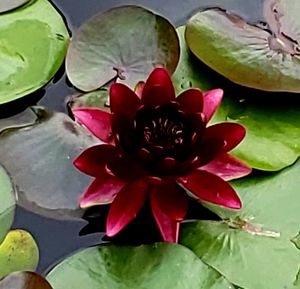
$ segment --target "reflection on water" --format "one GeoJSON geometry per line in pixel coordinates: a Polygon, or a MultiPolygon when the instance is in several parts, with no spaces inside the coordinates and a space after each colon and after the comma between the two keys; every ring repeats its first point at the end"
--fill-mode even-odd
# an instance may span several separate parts
{"type": "MultiPolygon", "coordinates": [[[[55,5],[63,12],[68,22],[68,26],[73,30],[89,17],[96,13],[96,11],[103,11],[115,6],[129,4],[143,5],[156,11],[167,17],[176,25],[183,24],[185,20],[202,6],[219,6],[223,8],[230,9],[239,14],[251,22],[256,22],[262,19],[262,11],[261,13],[262,0],[252,0],[250,1],[240,0],[167,0],[163,1],[159,0],[108,0],[104,1],[100,0],[54,0],[55,5]]],[[[20,228],[25,229],[31,232],[35,238],[41,251],[41,256],[38,271],[42,272],[49,266],[65,256],[78,249],[98,243],[101,238],[102,234],[96,234],[80,237],[77,235],[86,222],[82,221],[60,221],[48,219],[28,212],[23,209],[18,208],[14,224],[14,228],[20,228]]],[[[50,84],[46,87],[46,94],[39,103],[55,110],[66,111],[65,101],[66,97],[75,93],[75,90],[68,85],[62,69],[59,73],[62,78],[56,77],[54,82],[50,84]]]]}

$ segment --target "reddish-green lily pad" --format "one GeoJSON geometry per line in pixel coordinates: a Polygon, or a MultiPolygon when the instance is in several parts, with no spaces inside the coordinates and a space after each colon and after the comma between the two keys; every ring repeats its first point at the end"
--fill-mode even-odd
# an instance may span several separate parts
{"type": "Polygon", "coordinates": [[[36,273],[32,272],[28,272],[26,271],[24,272],[16,272],[11,274],[6,277],[1,281],[0,282],[0,289],[52,289],[52,288],[46,279],[36,273]]]}
{"type": "Polygon", "coordinates": [[[186,38],[189,47],[196,56],[213,69],[236,83],[246,86],[269,91],[277,91],[300,92],[300,47],[298,43],[300,39],[299,29],[300,25],[297,14],[300,9],[300,2],[296,0],[266,0],[264,3],[265,27],[248,23],[243,18],[229,11],[218,8],[206,9],[199,12],[192,17],[187,23],[186,38]]]}
{"type": "Polygon", "coordinates": [[[19,7],[25,4],[31,0],[1,0],[0,5],[0,13],[2,13],[19,7]]]}
{"type": "Polygon", "coordinates": [[[0,221],[0,244],[1,244],[13,222],[15,209],[15,202],[16,204],[15,196],[14,187],[9,176],[2,166],[0,166],[0,221]]]}
{"type": "Polygon", "coordinates": [[[34,271],[38,265],[39,257],[39,250],[36,243],[31,234],[23,230],[13,230],[8,233],[6,237],[0,246],[0,279],[13,272],[21,271],[25,270],[34,271]]]}
{"type": "Polygon", "coordinates": [[[48,0],[37,0],[31,2],[24,6],[9,13],[0,14],[0,37],[1,41],[0,50],[0,104],[6,103],[27,95],[41,87],[49,81],[57,71],[63,62],[67,48],[69,37],[68,31],[63,19],[56,9],[51,4],[48,0]]]}
{"type": "Polygon", "coordinates": [[[243,209],[239,212],[228,210],[207,204],[206,205],[223,219],[219,222],[203,221],[187,223],[181,227],[181,243],[192,249],[203,261],[214,268],[234,284],[246,289],[255,289],[259,288],[272,289],[293,288],[300,265],[300,253],[295,242],[300,229],[300,214],[299,205],[300,201],[299,186],[300,160],[296,164],[278,173],[256,176],[251,176],[232,182],[234,187],[242,199],[243,209]]]}
{"type": "MultiPolygon", "coordinates": [[[[62,113],[53,113],[41,108],[36,107],[30,109],[35,112],[37,120],[33,124],[22,128],[18,128],[19,126],[16,118],[14,127],[10,126],[0,134],[0,143],[1,151],[6,153],[0,153],[0,162],[5,166],[18,190],[18,204],[32,210],[55,217],[59,217],[61,212],[63,216],[76,214],[78,207],[78,200],[80,195],[86,188],[92,179],[76,170],[72,163],[75,158],[86,148],[100,142],[85,129],[73,121],[66,115],[62,113]]],[[[22,114],[19,116],[18,116],[23,124],[22,114]]]]}
{"type": "Polygon", "coordinates": [[[68,77],[74,86],[84,91],[91,91],[99,88],[109,82],[115,80],[126,84],[133,88],[140,81],[144,81],[154,67],[158,65],[165,66],[171,74],[175,71],[179,56],[179,47],[178,38],[175,29],[168,20],[163,17],[141,7],[135,6],[124,6],[122,7],[114,8],[104,13],[98,14],[84,23],[74,35],[68,50],[66,61],[66,68],[68,77]]]}
{"type": "Polygon", "coordinates": [[[156,288],[163,289],[233,289],[232,285],[223,277],[213,269],[206,265],[195,255],[188,249],[182,246],[168,243],[159,243],[151,245],[143,245],[138,247],[120,246],[100,246],[86,249],[68,258],[58,265],[48,274],[47,279],[55,289],[63,289],[67,288],[78,289],[106,288],[113,289],[152,289],[156,288]]]}

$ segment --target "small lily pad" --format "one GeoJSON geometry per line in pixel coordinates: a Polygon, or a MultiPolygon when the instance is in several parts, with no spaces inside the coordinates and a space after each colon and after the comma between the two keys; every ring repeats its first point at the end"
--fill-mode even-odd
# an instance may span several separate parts
{"type": "Polygon", "coordinates": [[[1,198],[0,207],[0,244],[1,244],[12,224],[14,218],[15,206],[15,198],[14,189],[10,178],[2,166],[0,166],[0,200],[1,198]]]}
{"type": "Polygon", "coordinates": [[[52,288],[46,279],[36,273],[32,272],[16,272],[11,274],[6,277],[1,281],[0,282],[0,289],[52,289],[52,288]]]}
{"type": "Polygon", "coordinates": [[[74,86],[84,91],[91,91],[99,88],[109,82],[115,80],[126,84],[133,88],[140,81],[144,81],[155,66],[160,65],[165,66],[171,74],[175,71],[179,57],[179,42],[175,29],[168,20],[163,17],[141,7],[135,6],[122,6],[94,16],[81,26],[72,39],[67,55],[66,62],[66,69],[68,77],[74,86]]]}
{"type": "Polygon", "coordinates": [[[18,189],[18,204],[27,208],[52,217],[59,217],[61,212],[63,216],[71,215],[75,214],[78,207],[78,199],[80,195],[86,188],[92,179],[76,170],[72,163],[75,158],[86,148],[100,142],[88,132],[88,131],[73,121],[66,115],[62,113],[52,113],[42,108],[31,108],[36,112],[37,120],[33,125],[22,128],[15,128],[6,129],[0,136],[0,143],[1,151],[5,152],[0,155],[0,162],[6,167],[18,189]]]}
{"type": "Polygon", "coordinates": [[[299,186],[300,160],[296,164],[280,172],[257,176],[250,176],[231,183],[242,198],[243,208],[240,212],[234,211],[207,204],[204,204],[222,218],[221,222],[201,221],[184,224],[181,228],[181,243],[191,249],[206,263],[214,268],[234,284],[246,289],[255,289],[259,288],[270,289],[292,288],[298,272],[300,263],[300,252],[297,247],[297,236],[300,229],[300,214],[299,205],[300,201],[299,186]]]}
{"type": "Polygon", "coordinates": [[[62,17],[51,4],[48,0],[36,0],[21,8],[15,10],[10,13],[0,14],[0,65],[1,69],[0,76],[0,105],[27,95],[41,87],[49,81],[57,71],[63,62],[66,53],[69,37],[68,31],[62,17]]]}
{"type": "Polygon", "coordinates": [[[39,257],[39,250],[36,243],[31,234],[25,231],[21,230],[11,230],[7,235],[3,242],[0,246],[0,279],[13,272],[22,271],[34,271],[38,265],[39,257]]]}
{"type": "Polygon", "coordinates": [[[31,0],[1,0],[0,5],[0,13],[2,13],[19,7],[25,4],[31,0]]]}
{"type": "Polygon", "coordinates": [[[232,285],[215,270],[206,265],[189,250],[179,245],[164,243],[158,243],[151,245],[143,245],[138,247],[120,246],[100,246],[86,249],[68,258],[58,265],[48,274],[47,278],[51,285],[56,289],[63,289],[67,288],[78,289],[104,288],[141,289],[151,289],[155,288],[166,289],[233,289],[232,285]]]}
{"type": "Polygon", "coordinates": [[[263,12],[265,16],[265,26],[255,25],[246,21],[240,16],[229,11],[219,8],[204,9],[193,16],[187,23],[186,38],[189,47],[195,55],[210,67],[232,81],[245,86],[268,91],[277,91],[300,92],[300,47],[298,43],[300,39],[299,31],[300,27],[299,17],[295,14],[300,10],[300,2],[296,0],[265,0],[263,12]]]}

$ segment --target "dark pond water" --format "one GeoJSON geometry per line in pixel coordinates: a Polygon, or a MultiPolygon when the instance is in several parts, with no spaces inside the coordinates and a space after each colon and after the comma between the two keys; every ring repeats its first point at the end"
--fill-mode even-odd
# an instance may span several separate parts
{"type": "MultiPolygon", "coordinates": [[[[124,0],[55,0],[53,2],[65,17],[71,31],[75,31],[78,26],[85,20],[97,12],[103,11],[115,6],[130,4],[141,5],[155,10],[168,18],[177,26],[183,24],[185,20],[201,7],[210,6],[218,6],[235,11],[250,21],[255,22],[262,19],[261,7],[263,0],[253,0],[249,1],[241,0],[157,0],[138,0],[134,1],[124,0]]],[[[32,233],[37,241],[41,252],[41,256],[38,271],[43,272],[47,268],[65,256],[80,248],[89,246],[100,242],[103,234],[96,233],[83,236],[79,236],[79,233],[85,224],[84,221],[62,221],[47,219],[38,215],[28,212],[18,207],[15,220],[13,227],[26,229],[32,233]]],[[[55,78],[45,89],[40,91],[44,96],[38,103],[55,110],[66,111],[65,99],[76,91],[68,85],[62,68],[55,78]]],[[[98,231],[103,227],[99,222],[98,231]]],[[[14,106],[10,106],[8,110],[13,110],[14,106]]],[[[97,228],[97,223],[93,225],[97,228]]]]}

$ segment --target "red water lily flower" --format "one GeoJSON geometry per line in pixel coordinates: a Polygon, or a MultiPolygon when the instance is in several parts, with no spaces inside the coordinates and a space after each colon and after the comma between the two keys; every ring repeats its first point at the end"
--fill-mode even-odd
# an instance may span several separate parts
{"type": "Polygon", "coordinates": [[[145,83],[139,84],[136,93],[123,84],[115,83],[110,87],[110,103],[111,113],[96,108],[78,108],[73,111],[75,118],[106,144],[97,145],[86,150],[74,161],[74,165],[83,172],[96,178],[80,199],[80,206],[84,208],[94,205],[112,203],[107,218],[106,234],[113,237],[135,218],[149,198],[153,215],[164,240],[177,243],[178,238],[179,224],[184,218],[188,208],[189,198],[186,191],[200,200],[235,209],[241,208],[241,202],[235,190],[225,181],[250,174],[251,170],[248,166],[227,153],[241,142],[245,135],[245,128],[236,123],[221,123],[206,127],[221,101],[223,92],[220,88],[203,93],[197,89],[188,89],[176,98],[173,86],[168,72],[162,68],[156,68],[145,83]]]}

